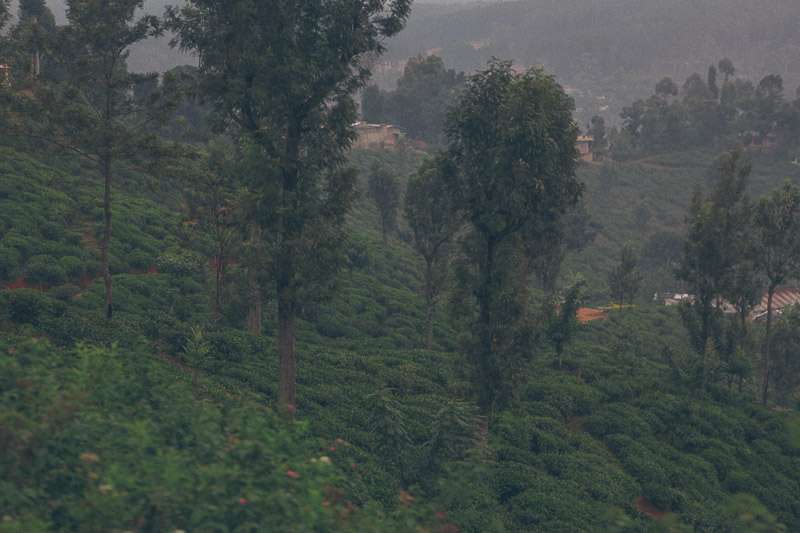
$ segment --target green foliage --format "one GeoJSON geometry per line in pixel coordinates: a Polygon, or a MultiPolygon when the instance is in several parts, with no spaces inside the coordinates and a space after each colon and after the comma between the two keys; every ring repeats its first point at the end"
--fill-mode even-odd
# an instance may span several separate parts
{"type": "Polygon", "coordinates": [[[777,532],[786,531],[786,526],[778,522],[775,516],[766,509],[753,495],[747,494],[738,494],[732,498],[727,508],[728,513],[733,517],[732,531],[740,532],[753,532],[757,531],[770,532],[777,532]]]}
{"type": "Polygon", "coordinates": [[[737,265],[747,258],[749,242],[747,237],[750,212],[749,201],[745,193],[751,166],[748,162],[740,163],[741,151],[735,151],[719,157],[714,187],[704,198],[698,185],[695,191],[687,222],[688,228],[681,265],[676,272],[677,279],[687,281],[689,290],[694,296],[694,302],[682,307],[682,318],[698,356],[702,377],[701,384],[704,388],[711,373],[716,370],[717,360],[709,357],[710,341],[720,325],[721,311],[715,299],[732,294],[737,265]]]}
{"type": "Polygon", "coordinates": [[[339,531],[394,529],[405,521],[422,522],[423,509],[398,512],[396,522],[371,506],[354,511],[341,488],[346,480],[341,466],[308,436],[307,425],[288,422],[251,399],[226,395],[212,402],[195,402],[187,390],[140,353],[82,347],[65,357],[43,342],[36,340],[1,351],[0,393],[3,405],[0,446],[0,500],[4,509],[3,530],[24,525],[42,530],[108,529],[124,527],[160,530],[235,528],[289,531],[300,529],[339,531]],[[132,371],[139,379],[122,379],[132,371]]]}
{"type": "Polygon", "coordinates": [[[392,461],[396,462],[399,472],[401,484],[405,487],[407,482],[403,459],[404,448],[410,440],[398,402],[390,396],[391,391],[382,389],[366,397],[366,402],[370,405],[369,410],[370,415],[369,424],[371,432],[375,439],[377,449],[381,451],[384,457],[391,457],[392,461]]]}
{"type": "Polygon", "coordinates": [[[370,86],[365,90],[362,102],[362,117],[364,121],[399,125],[405,129],[410,137],[430,143],[442,144],[444,140],[442,125],[446,109],[456,101],[458,92],[464,82],[464,74],[447,69],[441,57],[434,55],[423,56],[419,54],[415,57],[409,58],[398,81],[396,90],[391,92],[380,91],[377,86],[370,86]]]}
{"type": "Polygon", "coordinates": [[[432,427],[431,436],[424,446],[427,458],[425,467],[432,468],[440,466],[447,461],[461,460],[468,451],[479,443],[483,434],[485,422],[478,414],[476,407],[465,402],[450,399],[436,412],[432,421],[432,427]]]}
{"type": "Polygon", "coordinates": [[[785,406],[797,408],[798,404],[797,394],[800,387],[800,337],[800,317],[796,309],[792,309],[777,320],[771,342],[771,354],[774,359],[773,382],[776,402],[785,406]]]}
{"type": "MultiPolygon", "coordinates": [[[[726,324],[713,331],[714,366],[742,379],[744,395],[722,380],[710,380],[704,392],[693,384],[703,378],[676,309],[640,304],[627,310],[625,329],[603,320],[579,325],[571,317],[582,299],[575,294],[562,304],[565,327],[563,372],[554,369],[554,346],[529,342],[546,331],[538,314],[497,330],[511,358],[500,366],[517,385],[489,421],[479,415],[470,373],[454,350],[472,331],[436,310],[435,343],[425,351],[426,301],[418,292],[426,267],[410,245],[414,219],[380,252],[377,212],[363,200],[342,223],[349,240],[335,243],[341,255],[318,257],[323,262],[349,258],[335,291],[301,290],[291,315],[297,323],[298,389],[294,423],[275,413],[278,365],[272,326],[256,336],[241,330],[245,297],[233,291],[212,326],[206,233],[178,220],[176,190],[197,186],[165,177],[159,184],[142,182],[141,175],[122,173],[115,187],[115,233],[111,241],[117,313],[109,322],[102,317],[103,283],[90,279],[101,271],[96,228],[103,214],[94,166],[66,160],[54,168],[0,147],[0,233],[0,273],[8,281],[46,276],[28,265],[60,268],[65,276],[46,293],[28,289],[0,290],[0,503],[3,531],[144,529],[380,531],[449,530],[500,531],[798,530],[799,435],[796,412],[761,409],[754,400],[747,341],[740,346],[738,330],[726,324]],[[73,347],[86,339],[107,348],[73,347]],[[44,335],[63,348],[47,346],[44,335]]],[[[564,237],[565,265],[600,281],[624,242],[652,238],[648,284],[663,284],[677,258],[670,248],[690,196],[688,184],[704,173],[709,154],[693,151],[642,162],[580,167],[590,191],[585,214],[603,221],[600,236],[577,255],[564,237]]],[[[772,345],[781,404],[796,404],[793,358],[797,334],[791,313],[777,324],[772,345]]],[[[528,227],[525,239],[511,239],[497,257],[506,267],[541,253],[559,224],[528,227]],[[524,242],[540,231],[544,239],[524,242]]],[[[279,170],[259,148],[243,142],[241,156],[221,165],[246,178],[279,170]]],[[[357,151],[350,156],[366,172],[374,158],[384,162],[405,179],[420,154],[357,151]]],[[[509,268],[507,282],[496,295],[501,315],[514,317],[519,309],[520,269],[509,268]]],[[[796,170],[757,158],[762,191],[796,170]]],[[[476,280],[475,267],[464,254],[456,260],[464,279],[476,280]]],[[[440,178],[449,170],[426,161],[409,183],[431,170],[440,178]]],[[[245,209],[276,205],[270,188],[245,209]]],[[[522,142],[516,137],[496,148],[502,159],[522,142]]],[[[465,238],[466,253],[481,248],[475,235],[465,238]]],[[[278,309],[270,300],[263,316],[275,319],[278,309]]],[[[531,102],[520,96],[511,116],[531,102]]],[[[327,146],[312,144],[325,162],[327,146]]],[[[242,286],[234,268],[231,287],[242,286]]],[[[490,163],[486,175],[502,176],[490,163]]],[[[716,193],[718,204],[733,190],[716,193]]],[[[264,218],[283,212],[265,208],[264,218]]],[[[235,197],[248,201],[252,190],[235,197]]]]}
{"type": "Polygon", "coordinates": [[[236,140],[242,155],[243,182],[251,191],[245,221],[264,242],[256,254],[277,298],[280,371],[279,394],[282,405],[294,404],[295,390],[294,317],[301,289],[310,295],[332,278],[342,263],[345,237],[342,227],[354,197],[355,170],[347,166],[343,153],[355,136],[350,127],[357,117],[352,95],[365,85],[370,72],[359,64],[362,56],[383,52],[382,40],[398,33],[403,27],[412,3],[408,0],[388,0],[354,5],[341,1],[301,3],[285,2],[256,3],[245,1],[222,4],[205,0],[195,0],[180,8],[167,9],[169,24],[182,48],[199,55],[198,88],[214,105],[217,126],[235,125],[236,140]]]}
{"type": "Polygon", "coordinates": [[[458,215],[470,228],[464,256],[476,274],[470,284],[468,277],[462,277],[460,285],[473,293],[478,309],[478,321],[472,326],[474,333],[472,354],[480,408],[486,416],[495,408],[495,403],[507,401],[523,346],[513,346],[525,335],[519,335],[515,324],[525,304],[520,301],[527,290],[523,287],[511,288],[520,271],[518,233],[526,227],[542,227],[547,220],[558,220],[568,206],[577,202],[583,188],[575,177],[575,143],[577,129],[571,118],[573,103],[553,78],[537,70],[515,75],[510,62],[491,61],[487,69],[471,76],[456,105],[449,110],[444,128],[450,141],[448,155],[452,159],[454,171],[448,177],[448,188],[458,215]]]}
{"type": "Polygon", "coordinates": [[[433,158],[425,159],[408,181],[404,203],[404,214],[413,234],[415,250],[420,253],[425,261],[424,292],[427,310],[427,329],[426,348],[431,350],[433,339],[433,318],[434,306],[446,282],[448,272],[449,246],[458,227],[455,211],[450,204],[451,198],[447,193],[445,177],[447,161],[443,154],[438,154],[433,158]]]}
{"type": "Polygon", "coordinates": [[[631,244],[627,244],[620,250],[620,263],[609,271],[607,281],[612,298],[618,303],[619,309],[620,327],[622,324],[622,307],[625,302],[629,302],[635,298],[639,291],[642,276],[638,269],[638,261],[639,257],[635,248],[631,244]]]}
{"type": "Polygon", "coordinates": [[[50,296],[34,289],[19,289],[5,294],[9,312],[9,316],[12,321],[21,324],[38,324],[40,320],[54,311],[55,305],[50,296]]]}
{"type": "MultiPolygon", "coordinates": [[[[558,359],[558,366],[561,370],[564,347],[571,339],[577,326],[577,320],[576,316],[580,307],[585,303],[589,296],[586,279],[579,275],[575,275],[564,289],[563,301],[558,312],[553,309],[553,316],[549,317],[549,323],[547,329],[548,338],[554,345],[558,359]]],[[[555,306],[550,303],[551,308],[555,306]]]]}
{"type": "Polygon", "coordinates": [[[30,257],[23,268],[23,276],[32,283],[45,288],[66,283],[67,279],[67,275],[64,269],[53,256],[46,255],[38,255],[30,257]]]}
{"type": "Polygon", "coordinates": [[[400,205],[400,198],[401,186],[397,173],[389,167],[376,161],[369,171],[368,180],[369,195],[375,202],[378,208],[380,216],[384,247],[386,246],[387,236],[388,232],[395,228],[397,211],[400,205]]]}

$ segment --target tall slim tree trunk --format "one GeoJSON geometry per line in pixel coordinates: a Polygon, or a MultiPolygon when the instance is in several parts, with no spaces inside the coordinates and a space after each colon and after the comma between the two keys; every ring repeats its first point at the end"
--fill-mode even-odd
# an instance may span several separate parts
{"type": "MultiPolygon", "coordinates": [[[[31,75],[38,78],[40,71],[40,62],[39,51],[37,47],[31,54],[31,75]]],[[[35,29],[38,27],[38,17],[34,16],[33,15],[32,20],[35,29]]],[[[38,33],[38,30],[33,30],[37,33],[38,33]]]]}
{"type": "Polygon", "coordinates": [[[702,346],[701,362],[703,375],[702,373],[701,389],[705,391],[706,390],[709,379],[707,364],[708,355],[710,350],[710,346],[709,341],[711,325],[710,322],[711,305],[703,301],[704,313],[701,326],[702,346]]]}
{"type": "MultiPolygon", "coordinates": [[[[262,313],[261,288],[257,278],[257,272],[252,268],[248,275],[248,283],[251,301],[248,316],[248,332],[261,336],[262,328],[262,313]]],[[[260,244],[261,240],[261,228],[258,223],[254,222],[250,226],[250,240],[252,244],[260,244]]]]}
{"type": "Polygon", "coordinates": [[[113,284],[109,264],[109,253],[112,224],[111,199],[111,183],[112,175],[111,158],[110,154],[106,154],[103,159],[104,189],[104,232],[100,247],[101,251],[101,263],[102,273],[105,285],[105,308],[106,318],[111,319],[113,312],[113,284]]]}
{"type": "MultiPolygon", "coordinates": [[[[295,276],[298,262],[293,243],[298,236],[298,227],[281,217],[278,225],[281,235],[278,256],[278,270],[276,280],[276,291],[278,303],[278,405],[287,408],[287,416],[293,419],[295,399],[295,353],[294,320],[297,296],[296,289],[292,284],[295,276]]],[[[289,124],[286,143],[286,155],[290,164],[285,167],[283,173],[283,188],[291,202],[282,207],[296,214],[300,208],[299,201],[294,193],[298,190],[300,141],[301,130],[299,121],[289,124]]]]}
{"type": "MultiPolygon", "coordinates": [[[[531,253],[526,253],[522,261],[522,264],[519,275],[519,281],[520,285],[523,289],[521,296],[521,311],[522,315],[521,317],[523,322],[527,320],[528,314],[528,278],[530,265],[532,262],[531,253]]],[[[544,286],[545,298],[548,294],[548,288],[544,286]]]]}
{"type": "Polygon", "coordinates": [[[221,257],[217,257],[217,264],[215,270],[215,291],[214,295],[213,316],[213,321],[217,323],[219,316],[219,312],[221,304],[221,286],[222,280],[221,257]]]}
{"type": "Polygon", "coordinates": [[[433,313],[434,303],[433,286],[432,263],[432,259],[426,258],[425,287],[426,311],[426,325],[427,329],[426,342],[426,350],[432,350],[433,334],[433,313]]]}
{"type": "Polygon", "coordinates": [[[478,290],[478,295],[480,327],[480,359],[478,367],[480,374],[478,380],[478,401],[481,414],[488,417],[493,409],[495,398],[496,380],[495,371],[497,367],[496,354],[496,341],[493,320],[493,293],[495,289],[493,285],[496,244],[493,237],[487,238],[485,261],[483,267],[481,285],[478,290]]]}
{"type": "MultiPolygon", "coordinates": [[[[278,406],[292,406],[295,402],[295,350],[294,327],[295,294],[288,288],[283,287],[278,289],[278,355],[279,359],[278,394],[278,406]]],[[[289,416],[293,415],[290,407],[289,416]]]]}
{"type": "Polygon", "coordinates": [[[763,360],[764,362],[763,379],[761,399],[762,406],[766,406],[768,391],[770,372],[770,351],[771,337],[772,315],[772,303],[776,284],[770,284],[768,292],[767,307],[767,318],[765,340],[763,360]]]}

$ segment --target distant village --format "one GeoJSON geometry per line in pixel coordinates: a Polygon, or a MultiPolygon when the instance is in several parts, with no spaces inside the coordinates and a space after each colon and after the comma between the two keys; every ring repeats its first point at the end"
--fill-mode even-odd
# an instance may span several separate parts
{"type": "MultiPolygon", "coordinates": [[[[787,285],[777,287],[774,292],[772,305],[773,315],[779,315],[788,309],[796,305],[800,305],[800,285],[787,285]]],[[[683,302],[692,302],[695,296],[685,293],[654,293],[653,301],[669,306],[679,304],[683,302]]],[[[765,318],[767,313],[767,293],[765,292],[762,296],[758,305],[754,307],[749,316],[752,320],[759,321],[765,318]]],[[[734,306],[725,301],[720,301],[719,304],[724,313],[737,313],[738,311],[734,306]]]]}
{"type": "MultiPolygon", "coordinates": [[[[359,122],[352,125],[358,136],[357,139],[353,144],[353,148],[373,150],[382,149],[394,150],[402,140],[406,140],[406,133],[403,128],[395,125],[387,124],[371,124],[364,122],[359,122]]],[[[589,136],[578,136],[576,143],[576,148],[578,152],[578,159],[585,162],[590,163],[595,161],[595,155],[592,150],[593,137],[589,136]]]]}

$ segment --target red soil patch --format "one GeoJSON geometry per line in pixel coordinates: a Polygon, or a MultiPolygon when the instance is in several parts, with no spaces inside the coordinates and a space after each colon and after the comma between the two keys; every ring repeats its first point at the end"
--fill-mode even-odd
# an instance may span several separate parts
{"type": "Polygon", "coordinates": [[[152,274],[160,274],[160,273],[155,267],[151,267],[147,269],[136,269],[132,268],[131,270],[131,274],[137,275],[152,274]]]}
{"type": "Polygon", "coordinates": [[[193,372],[193,369],[184,362],[181,357],[165,353],[161,352],[163,353],[159,353],[160,357],[185,372],[193,372]]]}
{"type": "Polygon", "coordinates": [[[645,513],[654,519],[659,520],[663,517],[665,513],[657,508],[653,504],[648,501],[646,496],[642,495],[635,502],[638,509],[645,513]]]}
{"type": "Polygon", "coordinates": [[[580,323],[585,323],[590,321],[600,319],[605,320],[609,317],[603,310],[599,309],[584,308],[580,308],[577,313],[577,317],[580,323]]]}
{"type": "Polygon", "coordinates": [[[93,276],[85,272],[83,275],[77,278],[70,279],[71,284],[82,288],[87,289],[96,278],[97,280],[99,276],[93,276]]]}
{"type": "Polygon", "coordinates": [[[9,284],[7,288],[10,290],[24,289],[24,288],[37,290],[41,292],[46,292],[46,290],[43,290],[42,286],[34,284],[27,282],[22,276],[18,276],[15,281],[9,284]]]}
{"type": "MultiPolygon", "coordinates": [[[[48,292],[49,288],[43,288],[42,286],[31,283],[25,280],[23,276],[18,276],[16,280],[8,284],[5,288],[8,290],[14,290],[26,288],[33,289],[43,292],[48,292]]],[[[85,290],[96,280],[101,276],[92,275],[85,273],[77,278],[73,278],[69,279],[69,284],[76,286],[85,290]]],[[[135,275],[156,274],[156,275],[161,273],[154,267],[145,270],[131,269],[131,273],[135,275]]],[[[79,292],[76,297],[83,296],[79,292]]]]}

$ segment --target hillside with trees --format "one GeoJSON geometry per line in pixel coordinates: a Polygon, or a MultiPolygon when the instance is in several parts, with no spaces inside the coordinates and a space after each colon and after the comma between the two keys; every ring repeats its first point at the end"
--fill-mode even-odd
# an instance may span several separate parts
{"type": "Polygon", "coordinates": [[[517,1],[444,4],[416,4],[406,30],[387,44],[388,52],[381,60],[391,63],[385,72],[379,70],[377,78],[385,90],[391,88],[400,74],[399,63],[420,53],[435,53],[458,72],[479,70],[492,57],[513,59],[524,67],[542,66],[571,88],[580,112],[578,118],[582,124],[599,112],[612,125],[623,106],[650,93],[654,85],[665,75],[677,80],[698,72],[704,76],[708,65],[727,55],[736,64],[740,75],[755,80],[771,72],[781,76],[790,88],[800,84],[800,75],[795,62],[800,44],[795,28],[800,24],[800,11],[792,0],[771,0],[765,3],[715,0],[664,2],[651,0],[634,4],[625,0],[608,0],[593,2],[548,0],[533,2],[517,1]]]}
{"type": "Polygon", "coordinates": [[[9,2],[0,2],[0,21],[10,26],[0,45],[12,68],[0,95],[0,532],[93,531],[792,531],[800,529],[800,310],[778,306],[778,290],[800,279],[800,171],[778,125],[798,101],[777,90],[778,73],[733,99],[732,114],[712,124],[693,105],[717,112],[727,104],[711,90],[737,84],[721,61],[719,83],[710,75],[685,85],[701,104],[661,82],[643,113],[650,118],[618,129],[590,119],[597,161],[578,161],[574,102],[557,77],[542,69],[519,70],[511,60],[494,59],[462,75],[437,56],[413,56],[406,80],[394,91],[371,89],[372,111],[405,118],[425,114],[390,150],[354,149],[357,101],[372,79],[364,57],[379,57],[388,38],[401,33],[410,15],[408,2],[188,2],[159,16],[143,13],[141,0],[73,0],[64,24],[53,24],[43,2],[23,2],[17,21],[9,20],[9,2]],[[129,48],[168,32],[201,62],[160,76],[130,73],[129,48]],[[651,127],[681,111],[682,145],[651,127]],[[745,141],[735,128],[740,120],[763,137],[775,135],[775,147],[745,141]],[[692,295],[674,307],[651,301],[654,291],[692,295]],[[761,321],[751,317],[763,294],[768,308],[761,321]]]}

